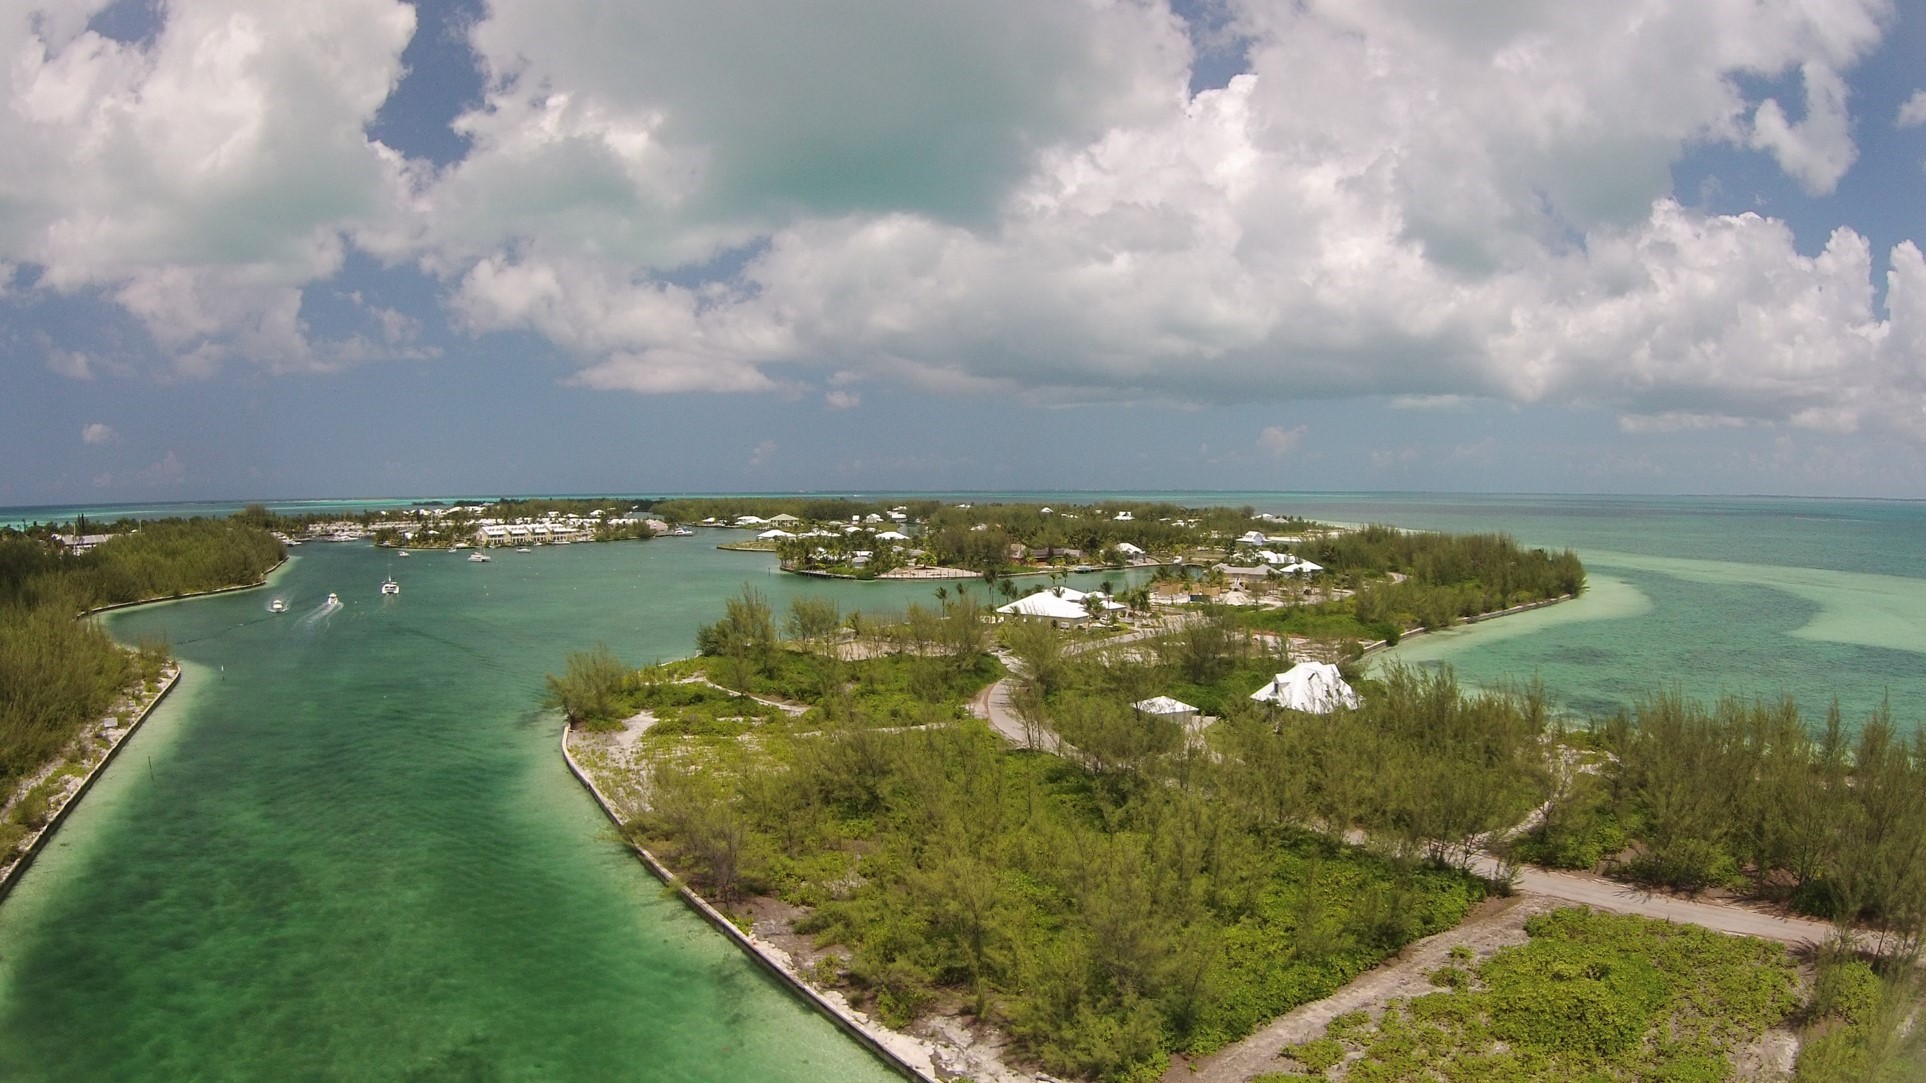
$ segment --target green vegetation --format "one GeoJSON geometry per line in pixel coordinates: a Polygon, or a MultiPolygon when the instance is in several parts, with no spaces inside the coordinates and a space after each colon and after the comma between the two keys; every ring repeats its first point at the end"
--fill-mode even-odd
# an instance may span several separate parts
{"type": "Polygon", "coordinates": [[[257,582],[281,557],[281,545],[262,530],[229,520],[192,519],[151,522],[117,536],[82,556],[70,556],[35,537],[0,531],[0,793],[6,793],[65,749],[85,724],[103,717],[134,683],[154,680],[166,658],[165,644],[146,644],[133,653],[116,646],[93,620],[75,620],[77,614],[104,606],[257,582]]]}
{"type": "Polygon", "coordinates": [[[1926,1077],[1926,1026],[1921,1026],[1923,979],[1909,968],[1889,965],[1884,977],[1872,964],[1833,947],[1820,956],[1813,997],[1805,1013],[1803,1040],[1796,1066],[1796,1083],[1912,1083],[1926,1077]]]}
{"type": "Polygon", "coordinates": [[[1522,548],[1508,536],[1413,533],[1375,524],[1353,532],[1322,535],[1306,541],[1302,554],[1325,567],[1327,578],[1352,585],[1356,593],[1338,600],[1248,612],[1242,619],[1250,626],[1317,639],[1380,639],[1395,643],[1406,628],[1444,629],[1475,616],[1582,592],[1585,572],[1575,553],[1522,548]]]}
{"type": "Polygon", "coordinates": [[[1283,718],[1251,709],[1244,699],[1279,663],[1241,629],[1209,620],[1164,639],[1066,654],[1062,634],[1040,623],[1004,625],[1005,642],[1026,665],[1017,696],[1076,748],[1072,759],[1013,751],[960,709],[1000,669],[986,651],[981,609],[970,594],[889,623],[847,620],[818,601],[792,604],[781,637],[767,602],[747,588],[699,635],[703,657],[638,672],[619,694],[658,717],[646,738],[650,808],[630,825],[637,839],[717,901],[769,894],[808,910],[802,925],[830,954],[821,972],[896,1025],[943,1005],[1000,1025],[1026,1055],[1051,1071],[1100,1080],[1152,1079],[1173,1051],[1208,1052],[1278,1014],[1331,992],[1410,940],[1454,926],[1491,885],[1445,863],[1464,833],[1512,822],[1539,799],[1540,776],[1527,764],[1544,722],[1531,696],[1463,697],[1448,677],[1392,676],[1381,707],[1331,719],[1283,718]],[[1234,709],[1214,750],[1132,713],[1130,701],[1175,686],[1234,709]],[[810,705],[799,718],[737,695],[736,690],[810,705]],[[1340,841],[1351,824],[1373,831],[1371,849],[1340,841]]]}
{"type": "Polygon", "coordinates": [[[1926,922],[1926,732],[1903,740],[1885,709],[1865,721],[1856,739],[1848,737],[1836,707],[1815,734],[1792,702],[1761,704],[1726,700],[1710,708],[1673,694],[1656,696],[1595,726],[1588,740],[1612,755],[1596,765],[1597,777],[1580,775],[1560,793],[1543,825],[1520,843],[1515,856],[1575,868],[1610,860],[1616,873],[1641,883],[1687,890],[1724,885],[1745,888],[1813,915],[1841,922],[1871,924],[1882,936],[1875,950],[1909,956],[1918,953],[1926,922]]]}
{"type": "Polygon", "coordinates": [[[1799,1004],[1795,967],[1781,946],[1645,919],[1567,908],[1529,920],[1530,943],[1501,950],[1476,968],[1458,969],[1449,989],[1390,1006],[1374,1025],[1355,1018],[1332,1024],[1325,1038],[1286,1051],[1312,1074],[1325,1075],[1337,1062],[1334,1045],[1349,1059],[1337,1077],[1356,1083],[1430,1080],[1527,1081],[1722,1081],[1733,1075],[1728,1052],[1788,1019],[1799,1004]]]}

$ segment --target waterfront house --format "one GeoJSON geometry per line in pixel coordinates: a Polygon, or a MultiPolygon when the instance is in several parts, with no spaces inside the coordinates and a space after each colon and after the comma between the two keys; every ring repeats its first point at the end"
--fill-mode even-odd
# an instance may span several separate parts
{"type": "Polygon", "coordinates": [[[1360,705],[1357,694],[1342,677],[1336,665],[1322,662],[1300,662],[1287,671],[1276,675],[1272,681],[1251,695],[1252,700],[1292,710],[1326,715],[1339,708],[1355,709],[1360,705]]]}

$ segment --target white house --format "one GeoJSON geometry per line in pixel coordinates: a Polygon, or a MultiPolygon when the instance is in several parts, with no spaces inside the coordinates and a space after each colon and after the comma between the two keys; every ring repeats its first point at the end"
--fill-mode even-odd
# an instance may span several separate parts
{"type": "Polygon", "coordinates": [[[1277,674],[1273,680],[1250,697],[1254,701],[1269,703],[1288,709],[1310,713],[1327,714],[1340,707],[1355,709],[1359,706],[1358,696],[1343,678],[1334,664],[1320,662],[1300,662],[1284,673],[1277,674]]]}
{"type": "Polygon", "coordinates": [[[878,541],[905,541],[909,540],[909,536],[898,531],[892,530],[888,530],[877,533],[875,536],[878,541]]]}
{"type": "Polygon", "coordinates": [[[1187,725],[1197,717],[1198,708],[1168,696],[1158,696],[1133,703],[1133,709],[1144,715],[1168,720],[1187,725]]]}
{"type": "Polygon", "coordinates": [[[1269,542],[1265,534],[1252,530],[1240,535],[1237,541],[1241,543],[1256,546],[1264,546],[1269,542]]]}
{"type": "Polygon", "coordinates": [[[1052,590],[1042,590],[998,607],[997,612],[1004,615],[1048,621],[1057,626],[1078,626],[1088,621],[1090,614],[1082,603],[1080,593],[1075,600],[1067,596],[1076,592],[1066,590],[1061,594],[1052,590]]]}
{"type": "Polygon", "coordinates": [[[757,534],[757,540],[773,540],[790,539],[796,537],[796,535],[788,531],[778,528],[773,528],[757,534]]]}
{"type": "Polygon", "coordinates": [[[1145,555],[1145,550],[1129,542],[1120,542],[1114,547],[1118,553],[1126,557],[1136,557],[1145,555]]]}
{"type": "Polygon", "coordinates": [[[1134,521],[1134,515],[1128,510],[1119,512],[1113,517],[1113,521],[1124,522],[1134,521]]]}

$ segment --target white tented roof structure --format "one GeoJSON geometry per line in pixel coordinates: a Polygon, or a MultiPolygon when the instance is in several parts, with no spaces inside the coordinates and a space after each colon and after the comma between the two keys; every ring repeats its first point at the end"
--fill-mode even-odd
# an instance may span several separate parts
{"type": "Polygon", "coordinates": [[[777,528],[772,528],[757,535],[758,540],[768,540],[789,539],[797,536],[793,533],[777,528]]]}
{"type": "Polygon", "coordinates": [[[891,530],[881,532],[876,535],[877,540],[882,541],[905,541],[909,540],[909,536],[897,531],[891,530]]]}
{"type": "Polygon", "coordinates": [[[1065,590],[1063,596],[1052,590],[1043,590],[998,607],[997,612],[1007,615],[1022,616],[1043,619],[1074,621],[1087,619],[1089,615],[1081,601],[1081,594],[1075,599],[1066,596],[1075,592],[1065,590]]]}
{"type": "Polygon", "coordinates": [[[1198,708],[1171,697],[1161,695],[1131,704],[1134,709],[1144,714],[1163,717],[1180,718],[1196,715],[1198,708]]]}
{"type": "Polygon", "coordinates": [[[1127,541],[1118,543],[1115,547],[1118,553],[1128,556],[1144,556],[1145,550],[1127,541]]]}
{"type": "Polygon", "coordinates": [[[1343,679],[1335,665],[1321,662],[1300,662],[1284,673],[1277,674],[1274,680],[1249,697],[1254,700],[1309,713],[1326,714],[1340,707],[1355,709],[1360,705],[1357,694],[1343,679]]]}

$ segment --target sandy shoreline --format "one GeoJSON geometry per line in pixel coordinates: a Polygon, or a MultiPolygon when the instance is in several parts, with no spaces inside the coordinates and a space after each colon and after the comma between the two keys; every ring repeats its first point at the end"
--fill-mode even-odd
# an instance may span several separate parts
{"type": "MultiPolygon", "coordinates": [[[[0,867],[0,900],[4,900],[71,811],[113,760],[126,742],[178,683],[182,672],[177,662],[170,662],[158,687],[152,694],[143,693],[146,702],[140,704],[136,715],[123,727],[105,727],[98,723],[89,724],[108,737],[105,748],[87,772],[50,802],[50,811],[46,824],[24,838],[24,846],[8,864],[0,867]]],[[[8,800],[8,804],[31,789],[40,780],[50,776],[66,764],[57,761],[32,778],[23,780],[8,800]]]]}
{"type": "MultiPolygon", "coordinates": [[[[947,1083],[960,1075],[979,1076],[953,1069],[936,1044],[886,1027],[851,1006],[839,992],[818,990],[803,978],[786,950],[741,927],[680,880],[660,860],[642,846],[627,843],[644,865],[689,907],[805,1001],[894,1070],[919,1083],[947,1083]]],[[[579,764],[569,745],[573,727],[564,722],[560,744],[567,767],[615,826],[622,828],[623,818],[586,769],[579,764]]]]}
{"type": "MultiPolygon", "coordinates": [[[[183,672],[178,661],[170,659],[164,668],[161,683],[151,695],[143,691],[135,698],[136,714],[124,727],[104,725],[105,720],[88,724],[108,739],[105,747],[83,776],[51,799],[47,823],[25,836],[16,855],[0,866],[0,901],[5,899],[72,810],[116,756],[123,745],[176,686],[183,672]]],[[[291,556],[284,549],[282,558],[264,572],[258,582],[102,606],[77,614],[78,620],[109,611],[255,589],[269,585],[276,572],[286,566],[291,556]]],[[[11,794],[0,800],[0,809],[10,810],[14,802],[46,778],[70,764],[59,759],[19,783],[11,794]]]]}

